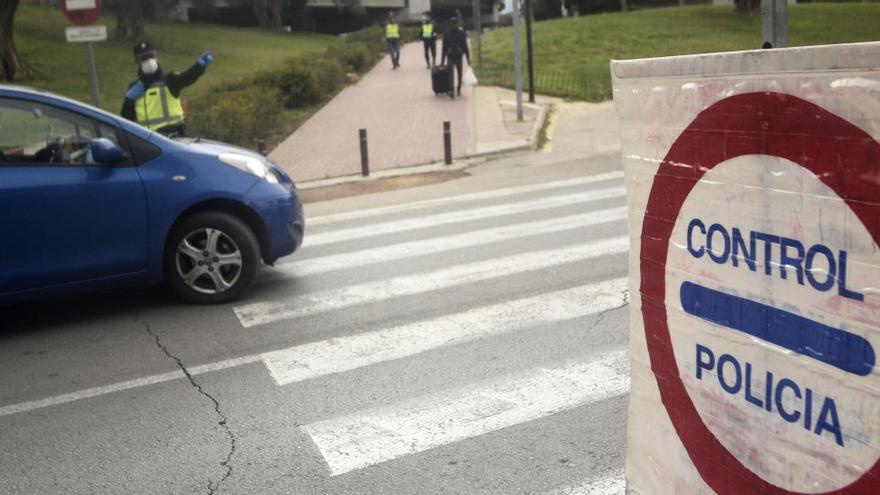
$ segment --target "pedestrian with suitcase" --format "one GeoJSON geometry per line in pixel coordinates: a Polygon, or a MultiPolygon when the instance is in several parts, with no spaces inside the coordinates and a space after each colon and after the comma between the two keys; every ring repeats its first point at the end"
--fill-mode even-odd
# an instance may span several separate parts
{"type": "Polygon", "coordinates": [[[470,56],[466,33],[463,27],[461,20],[458,16],[454,16],[450,21],[450,28],[444,33],[442,46],[441,65],[445,65],[447,58],[449,62],[448,72],[449,82],[449,93],[450,97],[454,97],[456,92],[460,97],[463,73],[463,58],[466,58],[468,66],[470,66],[470,56]],[[457,71],[458,77],[458,83],[456,87],[455,83],[455,71],[457,71]]]}

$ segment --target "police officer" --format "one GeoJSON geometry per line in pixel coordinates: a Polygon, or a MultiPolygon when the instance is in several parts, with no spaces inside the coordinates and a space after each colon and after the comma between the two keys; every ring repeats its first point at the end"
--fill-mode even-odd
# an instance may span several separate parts
{"type": "Polygon", "coordinates": [[[420,38],[423,42],[424,48],[424,52],[427,68],[429,69],[436,64],[436,26],[429,12],[425,12],[422,19],[420,38]]]}
{"type": "Polygon", "coordinates": [[[196,82],[204,73],[207,67],[214,59],[210,51],[201,55],[195,64],[182,73],[171,72],[166,74],[159,64],[159,57],[154,45],[149,39],[136,43],[133,49],[135,61],[138,66],[138,79],[130,84],[126,93],[121,113],[124,118],[134,121],[152,130],[168,136],[185,136],[184,112],[179,99],[182,90],[196,82]]]}
{"type": "Polygon", "coordinates": [[[395,70],[399,68],[400,52],[401,47],[400,42],[400,30],[399,26],[392,12],[388,12],[388,20],[385,26],[385,37],[392,63],[395,70]]]}

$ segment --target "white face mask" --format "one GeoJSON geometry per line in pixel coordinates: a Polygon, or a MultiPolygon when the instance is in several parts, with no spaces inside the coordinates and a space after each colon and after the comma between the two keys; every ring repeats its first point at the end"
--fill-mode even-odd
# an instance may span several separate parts
{"type": "Polygon", "coordinates": [[[143,61],[140,65],[142,72],[147,75],[151,75],[157,71],[159,66],[158,62],[155,58],[151,58],[143,61]]]}

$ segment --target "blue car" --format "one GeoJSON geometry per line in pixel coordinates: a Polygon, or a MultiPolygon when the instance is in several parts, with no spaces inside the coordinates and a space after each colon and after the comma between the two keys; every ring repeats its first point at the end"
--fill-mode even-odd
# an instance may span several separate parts
{"type": "Polygon", "coordinates": [[[165,282],[184,299],[196,303],[219,303],[236,299],[251,285],[262,261],[268,264],[299,249],[304,235],[303,210],[293,181],[277,166],[259,154],[221,143],[197,139],[170,139],[112,114],[60,96],[16,86],[0,85],[0,303],[77,291],[165,282]]]}

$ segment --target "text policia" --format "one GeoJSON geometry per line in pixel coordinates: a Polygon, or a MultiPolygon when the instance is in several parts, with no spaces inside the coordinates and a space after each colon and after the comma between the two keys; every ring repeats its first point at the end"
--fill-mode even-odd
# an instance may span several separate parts
{"type": "MultiPolygon", "coordinates": [[[[686,313],[769,342],[853,374],[864,376],[871,373],[875,359],[873,347],[862,337],[762,303],[684,281],[680,290],[682,306],[686,313]]],[[[822,292],[835,290],[840,297],[862,302],[865,294],[847,287],[847,251],[832,249],[820,243],[809,246],[796,239],[764,232],[750,231],[745,236],[739,228],[728,228],[717,223],[707,226],[700,218],[693,218],[687,226],[687,251],[696,259],[706,258],[719,265],[727,264],[769,277],[775,277],[822,292]]],[[[775,413],[786,422],[796,424],[820,437],[825,436],[842,447],[844,442],[838,410],[834,398],[767,369],[761,369],[728,353],[716,353],[708,345],[696,344],[696,378],[702,381],[707,373],[714,373],[722,390],[731,395],[740,396],[747,402],[768,413],[775,413]]]]}

